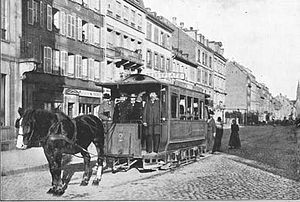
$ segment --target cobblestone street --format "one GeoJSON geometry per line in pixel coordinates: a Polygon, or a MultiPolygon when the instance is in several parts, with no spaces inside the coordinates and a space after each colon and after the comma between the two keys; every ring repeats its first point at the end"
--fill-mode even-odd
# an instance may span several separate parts
{"type": "Polygon", "coordinates": [[[48,171],[40,171],[8,176],[2,178],[1,189],[2,194],[1,199],[6,200],[87,200],[207,200],[211,199],[218,200],[238,200],[249,199],[253,200],[268,199],[300,199],[300,182],[293,181],[258,169],[237,161],[237,157],[220,153],[216,155],[211,155],[194,163],[180,167],[175,170],[169,171],[157,171],[149,173],[139,173],[135,168],[125,173],[121,172],[116,174],[108,173],[104,174],[102,184],[98,187],[89,186],[80,188],[79,184],[82,176],[82,172],[75,173],[70,182],[65,194],[61,197],[54,197],[45,193],[50,187],[50,175],[48,171]]]}

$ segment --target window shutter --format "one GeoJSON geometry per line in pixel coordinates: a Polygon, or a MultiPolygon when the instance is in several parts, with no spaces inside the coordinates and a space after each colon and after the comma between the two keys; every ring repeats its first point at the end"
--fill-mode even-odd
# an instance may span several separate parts
{"type": "Polygon", "coordinates": [[[79,41],[82,41],[82,22],[81,18],[78,18],[77,23],[77,29],[78,27],[77,36],[79,37],[77,37],[79,41]]]}
{"type": "Polygon", "coordinates": [[[28,17],[27,15],[28,19],[28,24],[34,25],[33,24],[34,20],[33,9],[33,0],[29,0],[27,3],[28,11],[28,17]]]}

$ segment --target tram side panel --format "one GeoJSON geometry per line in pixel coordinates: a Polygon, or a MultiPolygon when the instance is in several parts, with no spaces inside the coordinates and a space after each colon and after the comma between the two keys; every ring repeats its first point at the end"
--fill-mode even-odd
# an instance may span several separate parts
{"type": "Polygon", "coordinates": [[[168,150],[176,150],[182,148],[198,146],[203,145],[205,144],[205,140],[207,128],[205,120],[190,121],[176,120],[172,120],[170,124],[170,138],[168,148],[168,150]]]}
{"type": "Polygon", "coordinates": [[[141,138],[139,124],[127,124],[117,123],[113,131],[112,130],[110,134],[108,134],[106,138],[107,152],[106,152],[108,156],[118,157],[122,156],[124,157],[128,157],[139,158],[141,155],[141,138]]]}

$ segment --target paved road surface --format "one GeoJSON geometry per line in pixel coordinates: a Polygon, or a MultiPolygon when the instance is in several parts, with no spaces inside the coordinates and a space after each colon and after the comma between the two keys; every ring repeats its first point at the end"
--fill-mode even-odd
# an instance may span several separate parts
{"type": "Polygon", "coordinates": [[[90,185],[86,187],[80,187],[79,185],[83,171],[75,172],[65,193],[62,197],[54,197],[45,193],[50,187],[50,173],[46,170],[25,173],[21,174],[2,177],[1,182],[1,199],[4,200],[206,200],[210,199],[219,200],[241,200],[245,199],[249,200],[270,199],[300,199],[300,182],[293,181],[261,170],[235,160],[243,161],[243,159],[220,153],[216,155],[211,155],[194,163],[184,166],[172,171],[157,171],[149,173],[140,173],[134,169],[127,172],[114,174],[110,173],[105,173],[100,187],[94,187],[90,185]]]}

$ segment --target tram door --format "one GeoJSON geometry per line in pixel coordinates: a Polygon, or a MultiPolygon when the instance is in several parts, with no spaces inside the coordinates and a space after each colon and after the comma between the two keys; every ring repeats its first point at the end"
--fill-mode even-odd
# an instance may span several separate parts
{"type": "Polygon", "coordinates": [[[161,104],[160,102],[161,110],[161,129],[159,151],[164,151],[167,143],[168,137],[168,88],[166,87],[162,87],[160,98],[161,104]]]}

